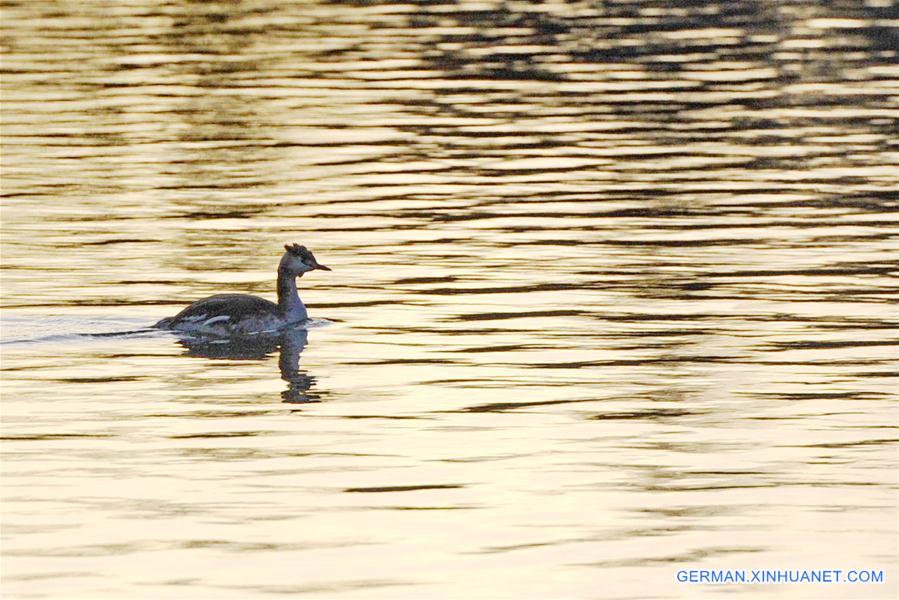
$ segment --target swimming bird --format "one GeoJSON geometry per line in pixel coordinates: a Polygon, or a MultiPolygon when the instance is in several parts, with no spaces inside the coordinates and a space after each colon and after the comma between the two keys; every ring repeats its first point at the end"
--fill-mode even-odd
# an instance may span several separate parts
{"type": "Polygon", "coordinates": [[[309,271],[316,270],[332,271],[331,269],[317,262],[313,254],[304,245],[288,244],[278,266],[277,288],[278,304],[257,296],[242,294],[220,294],[196,301],[174,316],[160,320],[153,327],[204,336],[221,337],[240,337],[277,332],[308,319],[307,309],[297,293],[296,279],[309,271]]]}

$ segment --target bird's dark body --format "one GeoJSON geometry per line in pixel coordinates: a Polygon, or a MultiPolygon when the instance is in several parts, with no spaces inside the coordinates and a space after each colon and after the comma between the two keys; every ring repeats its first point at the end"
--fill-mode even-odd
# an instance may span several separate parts
{"type": "Polygon", "coordinates": [[[173,317],[162,319],[154,327],[159,328],[227,337],[238,335],[251,335],[276,331],[291,323],[277,304],[256,296],[240,294],[219,294],[197,301],[190,305],[173,317]]]}

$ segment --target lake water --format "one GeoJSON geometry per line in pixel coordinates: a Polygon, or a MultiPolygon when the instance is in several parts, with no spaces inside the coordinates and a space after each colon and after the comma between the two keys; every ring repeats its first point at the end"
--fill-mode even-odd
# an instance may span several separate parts
{"type": "Polygon", "coordinates": [[[132,2],[7,2],[3,7],[2,406],[3,591],[6,598],[473,598],[896,597],[897,588],[897,210],[899,206],[899,16],[889,2],[339,2],[132,2]],[[333,272],[313,272],[299,282],[315,325],[277,347],[193,347],[145,327],[205,295],[228,291],[274,297],[275,266],[286,242],[307,244],[333,272]],[[698,585],[676,581],[679,569],[871,569],[885,573],[881,584],[698,585]]]}

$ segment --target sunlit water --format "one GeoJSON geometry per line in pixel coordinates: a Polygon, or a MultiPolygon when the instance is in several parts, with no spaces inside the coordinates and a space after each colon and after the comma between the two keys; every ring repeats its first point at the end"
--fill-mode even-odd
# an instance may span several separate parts
{"type": "Polygon", "coordinates": [[[890,597],[897,595],[897,248],[899,75],[895,10],[880,2],[447,2],[385,3],[272,1],[167,3],[13,2],[3,8],[2,408],[4,597],[241,598],[304,594],[315,597],[472,598],[890,597]],[[274,296],[275,265],[285,242],[306,243],[333,272],[313,272],[299,282],[316,325],[285,343],[248,349],[196,347],[145,327],[203,296],[228,290],[274,296]],[[882,585],[702,586],[677,583],[679,568],[883,568],[882,585]]]}

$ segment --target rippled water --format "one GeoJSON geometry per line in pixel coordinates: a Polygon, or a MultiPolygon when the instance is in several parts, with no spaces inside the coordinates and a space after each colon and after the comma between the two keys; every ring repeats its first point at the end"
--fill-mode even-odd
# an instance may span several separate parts
{"type": "Polygon", "coordinates": [[[889,2],[301,2],[6,2],[3,9],[2,358],[4,594],[10,597],[189,597],[582,598],[781,597],[893,597],[897,592],[897,272],[899,16],[889,2]],[[205,295],[231,290],[274,297],[274,269],[284,242],[306,243],[334,272],[307,274],[300,287],[317,325],[277,347],[193,347],[144,327],[205,295]],[[883,568],[881,585],[701,586],[677,583],[678,568],[883,568]]]}

